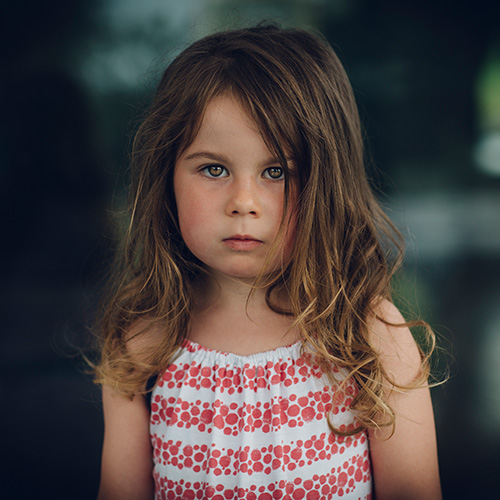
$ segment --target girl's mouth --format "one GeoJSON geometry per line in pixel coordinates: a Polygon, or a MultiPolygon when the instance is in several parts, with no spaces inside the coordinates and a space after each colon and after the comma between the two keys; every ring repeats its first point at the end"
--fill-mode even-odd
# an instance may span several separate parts
{"type": "Polygon", "coordinates": [[[237,234],[223,240],[223,244],[234,250],[244,251],[247,250],[251,250],[263,244],[263,242],[249,235],[241,235],[237,234]]]}

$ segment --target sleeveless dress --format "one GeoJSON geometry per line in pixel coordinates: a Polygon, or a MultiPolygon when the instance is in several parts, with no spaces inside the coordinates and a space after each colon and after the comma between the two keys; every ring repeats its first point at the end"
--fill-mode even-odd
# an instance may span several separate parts
{"type": "MultiPolygon", "coordinates": [[[[335,435],[328,426],[327,415],[337,428],[347,429],[355,424],[355,417],[349,408],[356,389],[351,381],[342,388],[333,387],[309,353],[303,351],[301,343],[247,356],[241,356],[209,349],[190,341],[185,341],[174,360],[162,375],[152,393],[150,430],[154,462],[155,499],[209,499],[216,500],[237,499],[256,500],[291,499],[318,500],[340,498],[348,500],[371,499],[372,483],[368,440],[365,432],[346,437],[335,435]]],[[[337,379],[342,380],[342,371],[334,370],[337,379]]]]}

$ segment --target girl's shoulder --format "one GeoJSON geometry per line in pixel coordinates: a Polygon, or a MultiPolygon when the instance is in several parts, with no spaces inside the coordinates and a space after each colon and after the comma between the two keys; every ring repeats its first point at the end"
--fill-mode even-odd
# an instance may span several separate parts
{"type": "Polygon", "coordinates": [[[130,324],[125,333],[125,341],[127,346],[127,350],[132,357],[140,361],[147,351],[160,343],[164,335],[165,329],[163,324],[155,319],[147,318],[140,318],[130,324]]]}
{"type": "Polygon", "coordinates": [[[370,344],[379,356],[382,367],[393,383],[403,386],[410,385],[418,378],[421,369],[422,359],[419,348],[406,322],[398,308],[390,300],[384,299],[379,301],[373,309],[373,313],[367,318],[367,322],[370,344]]]}

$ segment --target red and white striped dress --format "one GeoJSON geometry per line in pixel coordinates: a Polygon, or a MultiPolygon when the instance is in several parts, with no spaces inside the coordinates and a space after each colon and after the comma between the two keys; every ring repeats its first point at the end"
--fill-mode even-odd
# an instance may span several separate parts
{"type": "Polygon", "coordinates": [[[154,454],[155,499],[251,499],[256,500],[293,499],[318,500],[335,498],[352,499],[370,499],[372,491],[370,457],[366,432],[347,437],[338,436],[331,432],[327,423],[327,412],[335,426],[353,426],[354,416],[349,407],[356,389],[353,384],[346,385],[342,391],[333,388],[310,354],[302,352],[301,343],[247,356],[242,356],[212,350],[190,341],[185,341],[176,358],[160,379],[152,394],[150,431],[154,454]]]}

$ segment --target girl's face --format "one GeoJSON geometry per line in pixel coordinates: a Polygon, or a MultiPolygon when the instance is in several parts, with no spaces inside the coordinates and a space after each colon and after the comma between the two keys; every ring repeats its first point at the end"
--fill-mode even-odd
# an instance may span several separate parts
{"type": "MultiPolygon", "coordinates": [[[[284,172],[265,144],[255,124],[248,116],[237,101],[232,96],[218,96],[208,103],[199,131],[194,140],[177,160],[174,173],[174,189],[181,234],[188,248],[200,260],[217,276],[229,276],[241,278],[255,278],[261,271],[278,232],[283,215],[284,189],[284,172]]],[[[276,257],[265,271],[270,272],[289,259],[293,247],[295,232],[295,217],[289,213],[285,219],[286,231],[276,257]]],[[[296,200],[296,189],[291,181],[289,206],[293,207],[296,200]]]]}

